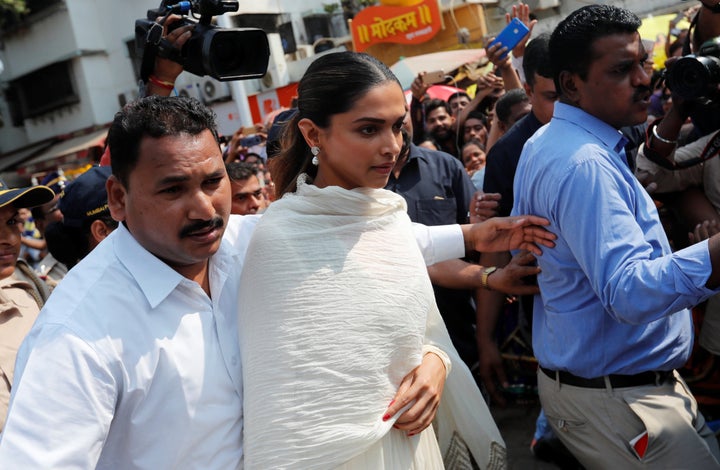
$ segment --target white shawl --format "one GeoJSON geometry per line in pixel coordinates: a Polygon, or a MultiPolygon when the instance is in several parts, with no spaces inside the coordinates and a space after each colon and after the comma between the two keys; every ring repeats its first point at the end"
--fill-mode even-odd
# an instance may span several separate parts
{"type": "Polygon", "coordinates": [[[448,353],[453,364],[443,398],[443,410],[454,400],[464,408],[445,412],[445,417],[436,424],[444,457],[457,458],[449,444],[460,434],[482,468],[501,468],[504,463],[504,443],[471,376],[453,348],[434,301],[433,292],[420,251],[414,241],[404,199],[390,191],[367,189],[346,190],[336,187],[318,188],[299,178],[297,193],[289,194],[269,207],[257,226],[248,249],[240,285],[239,324],[244,386],[244,451],[246,468],[333,468],[358,455],[386,434],[394,422],[381,419],[402,378],[421,362],[423,344],[433,345],[448,353]]]}

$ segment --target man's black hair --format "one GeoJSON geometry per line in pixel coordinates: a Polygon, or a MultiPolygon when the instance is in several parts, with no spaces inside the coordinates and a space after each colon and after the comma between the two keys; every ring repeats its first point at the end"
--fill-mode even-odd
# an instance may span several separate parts
{"type": "Polygon", "coordinates": [[[258,170],[255,164],[246,162],[232,162],[226,164],[226,170],[230,179],[233,181],[245,181],[253,176],[257,176],[258,170]]]}
{"type": "Polygon", "coordinates": [[[593,45],[597,39],[616,34],[631,34],[636,32],[642,23],[637,15],[625,9],[609,5],[590,5],[574,11],[570,15],[560,22],[551,35],[549,47],[554,80],[558,94],[562,94],[562,89],[560,85],[560,74],[566,71],[577,74],[582,80],[586,80],[590,64],[596,59],[596,52],[593,45]]]}
{"type": "Polygon", "coordinates": [[[527,84],[532,88],[535,84],[535,74],[548,79],[553,79],[553,71],[550,60],[549,44],[550,40],[550,33],[543,33],[530,41],[526,47],[523,57],[523,70],[527,84]]]}
{"type": "Polygon", "coordinates": [[[137,164],[141,140],[146,137],[157,138],[167,136],[175,136],[183,134],[197,135],[206,130],[210,130],[217,143],[218,139],[214,112],[195,99],[177,96],[167,97],[153,95],[131,102],[116,114],[108,134],[108,139],[111,156],[112,173],[127,189],[130,174],[137,164]]]}

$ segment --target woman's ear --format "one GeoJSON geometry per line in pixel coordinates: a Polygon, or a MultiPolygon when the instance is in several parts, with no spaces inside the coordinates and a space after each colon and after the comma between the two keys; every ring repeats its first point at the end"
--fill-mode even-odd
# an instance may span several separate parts
{"type": "Polygon", "coordinates": [[[320,132],[319,128],[314,122],[307,118],[302,118],[298,123],[298,127],[304,138],[308,146],[309,147],[320,146],[319,138],[320,132]]]}

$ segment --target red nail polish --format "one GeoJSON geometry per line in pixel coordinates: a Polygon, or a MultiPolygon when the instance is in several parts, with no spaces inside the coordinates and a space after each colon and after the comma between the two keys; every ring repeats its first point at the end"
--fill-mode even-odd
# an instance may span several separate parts
{"type": "Polygon", "coordinates": [[[390,415],[389,414],[385,414],[382,418],[383,421],[388,421],[386,420],[390,419],[390,415]]]}

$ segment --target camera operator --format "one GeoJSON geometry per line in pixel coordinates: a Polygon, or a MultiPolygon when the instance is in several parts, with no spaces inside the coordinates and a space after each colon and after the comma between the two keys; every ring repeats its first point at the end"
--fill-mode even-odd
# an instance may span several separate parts
{"type": "MultiPolygon", "coordinates": [[[[158,95],[161,96],[169,96],[174,88],[174,84],[177,77],[183,70],[183,66],[179,63],[170,59],[157,55],[155,58],[155,66],[144,87],[141,91],[142,96],[158,95]]],[[[194,25],[184,25],[172,30],[172,24],[183,19],[177,15],[170,15],[165,22],[163,28],[163,37],[167,41],[167,45],[177,50],[181,50],[184,44],[190,39],[194,25]]]]}
{"type": "MultiPolygon", "coordinates": [[[[706,160],[684,169],[670,169],[686,162],[704,160],[720,142],[720,131],[712,132],[686,145],[678,146],[677,143],[682,125],[686,122],[689,112],[684,100],[674,95],[670,110],[658,124],[653,123],[648,130],[646,143],[642,145],[638,154],[636,176],[646,185],[651,182],[655,184],[657,193],[679,192],[670,204],[676,205],[688,231],[694,226],[696,230],[709,223],[720,224],[720,159],[716,152],[706,160]],[[663,159],[669,163],[665,166],[659,164],[663,159]]],[[[720,350],[720,295],[708,298],[697,341],[702,350],[698,357],[704,361],[699,374],[685,377],[693,392],[702,396],[705,381],[711,382],[718,369],[720,350]]]]}
{"type": "MultiPolygon", "coordinates": [[[[689,32],[685,39],[682,52],[683,57],[692,54],[698,54],[702,45],[709,40],[720,37],[720,4],[714,0],[700,0],[700,7],[695,14],[691,21],[689,32]]],[[[716,108],[698,107],[699,108],[690,110],[690,115],[695,126],[697,136],[703,136],[720,128],[720,114],[716,108]]],[[[715,51],[714,54],[716,58],[719,51],[715,51]]],[[[715,104],[720,106],[720,102],[715,104]]]]}

